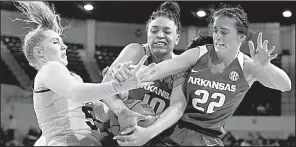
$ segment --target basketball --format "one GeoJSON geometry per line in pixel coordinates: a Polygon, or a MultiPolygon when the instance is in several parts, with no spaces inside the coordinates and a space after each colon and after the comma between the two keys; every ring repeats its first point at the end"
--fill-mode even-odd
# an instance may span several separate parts
{"type": "MultiPolygon", "coordinates": [[[[146,103],[145,103],[141,100],[131,99],[127,99],[129,100],[124,101],[124,104],[131,110],[137,112],[141,114],[146,115],[156,116],[156,115],[153,109],[146,103]]],[[[120,126],[118,122],[117,117],[114,113],[109,111],[109,114],[111,131],[114,135],[118,135],[118,134],[120,130],[120,126]]],[[[155,118],[148,121],[140,121],[138,122],[138,126],[143,127],[147,127],[154,123],[154,122],[156,119],[156,117],[153,117],[155,118]]]]}

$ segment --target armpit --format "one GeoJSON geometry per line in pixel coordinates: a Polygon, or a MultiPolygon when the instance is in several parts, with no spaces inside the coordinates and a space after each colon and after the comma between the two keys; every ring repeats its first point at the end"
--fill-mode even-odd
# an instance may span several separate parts
{"type": "Polygon", "coordinates": [[[189,71],[183,71],[178,73],[174,75],[173,76],[174,83],[173,86],[174,88],[180,85],[181,84],[183,84],[185,80],[189,73],[189,71]]]}

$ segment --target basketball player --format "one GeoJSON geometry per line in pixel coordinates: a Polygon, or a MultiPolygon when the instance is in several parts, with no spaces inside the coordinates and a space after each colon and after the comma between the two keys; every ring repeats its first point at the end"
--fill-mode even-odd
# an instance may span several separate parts
{"type": "MultiPolygon", "coordinates": [[[[146,134],[156,134],[152,136],[157,136],[152,141],[148,141],[150,142],[146,145],[155,146],[171,146],[166,141],[167,136],[169,136],[173,130],[174,128],[174,126],[171,127],[165,131],[165,132],[158,136],[157,132],[162,132],[153,130],[149,131],[149,127],[143,128],[137,126],[137,127],[138,128],[133,131],[137,133],[132,134],[134,138],[137,138],[142,141],[143,139],[139,138],[142,136],[147,138],[147,136],[150,136],[146,134]]],[[[196,47],[197,46],[201,46],[207,44],[213,44],[213,38],[209,36],[201,36],[200,33],[199,34],[196,38],[192,39],[190,43],[187,45],[186,50],[188,50],[196,47]]],[[[173,91],[176,91],[172,93],[170,99],[175,99],[175,101],[179,101],[180,104],[184,106],[186,105],[186,102],[184,101],[185,97],[181,95],[182,96],[178,95],[183,92],[181,92],[176,90],[173,91]]],[[[183,109],[179,109],[182,107],[177,107],[174,109],[178,109],[180,110],[174,110],[177,111],[183,112],[185,110],[183,109]]],[[[141,145],[140,142],[136,144],[131,144],[134,145],[141,145]]],[[[172,116],[170,120],[170,121],[175,120],[172,116]]],[[[152,124],[150,127],[153,128],[155,128],[152,126],[156,124],[152,124]]],[[[166,123],[162,123],[162,125],[166,126],[166,123]]],[[[179,116],[177,115],[181,113],[178,113],[173,116],[179,116]]],[[[174,111],[171,111],[172,114],[174,114],[174,111]]],[[[179,86],[182,87],[182,85],[179,86]]],[[[145,138],[144,142],[146,140],[145,138]]]]}
{"type": "MultiPolygon", "coordinates": [[[[110,82],[95,84],[87,83],[83,83],[81,78],[77,75],[70,73],[66,66],[68,62],[66,52],[67,47],[61,38],[63,28],[60,24],[60,17],[46,4],[40,1],[15,3],[18,9],[24,13],[28,18],[27,22],[33,22],[39,26],[27,34],[24,39],[23,51],[30,65],[38,70],[33,87],[34,91],[33,100],[34,108],[38,122],[46,141],[47,145],[87,145],[100,145],[98,140],[99,136],[99,131],[95,130],[91,130],[90,126],[85,123],[85,115],[81,109],[82,102],[97,101],[103,98],[109,97],[124,91],[141,87],[146,85],[153,84],[153,82],[143,83],[141,79],[146,71],[140,71],[142,64],[146,61],[147,56],[143,57],[138,64],[136,69],[131,72],[127,68],[129,63],[124,63],[115,75],[122,75],[120,82],[112,80],[110,82]]],[[[145,119],[146,117],[141,115],[126,108],[115,106],[109,109],[116,112],[120,121],[124,121],[128,123],[136,124],[139,119],[145,119]],[[128,116],[129,120],[126,119],[128,116]]],[[[154,72],[152,63],[147,69],[148,73],[154,72]]]]}
{"type": "MultiPolygon", "coordinates": [[[[157,64],[157,74],[147,77],[148,81],[153,81],[171,74],[188,69],[190,70],[190,74],[188,75],[183,87],[183,97],[186,97],[188,103],[184,114],[178,122],[172,135],[164,141],[175,146],[219,146],[224,144],[220,139],[225,133],[224,126],[227,119],[232,116],[242,100],[245,94],[252,85],[254,81],[259,81],[267,87],[280,90],[282,92],[291,90],[291,81],[285,72],[279,68],[271,64],[270,60],[276,58],[277,54],[271,55],[275,48],[267,49],[268,40],[262,41],[262,33],[259,33],[257,41],[257,48],[255,49],[253,42],[249,41],[249,45],[251,57],[240,52],[240,47],[243,42],[248,40],[249,34],[247,15],[241,8],[229,8],[225,7],[213,12],[212,18],[213,40],[214,45],[209,45],[201,46],[191,49],[176,57],[157,64]]],[[[135,134],[121,136],[116,136],[120,145],[132,145],[137,144],[142,140],[137,140],[135,134]]],[[[137,131],[138,125],[128,129],[124,133],[128,133],[137,131]]],[[[161,129],[155,127],[154,130],[161,129]]]]}
{"type": "MultiPolygon", "coordinates": [[[[147,43],[142,45],[141,44],[133,43],[126,46],[115,61],[112,63],[115,64],[131,60],[133,63],[137,63],[144,55],[149,55],[148,61],[146,65],[153,63],[159,63],[165,60],[173,58],[175,56],[173,52],[174,47],[179,43],[179,41],[181,30],[181,26],[179,18],[180,14],[180,10],[179,5],[175,2],[164,2],[157,11],[153,12],[148,21],[146,25],[147,37],[147,43]]],[[[155,121],[153,125],[159,126],[159,130],[155,130],[155,136],[147,136],[146,131],[139,132],[134,136],[142,138],[139,140],[146,139],[136,145],[143,145],[160,133],[164,131],[167,128],[174,124],[170,122],[175,122],[182,116],[186,103],[186,99],[175,99],[178,97],[171,97],[171,95],[177,91],[181,92],[181,86],[177,86],[184,82],[184,73],[179,74],[166,76],[163,79],[155,80],[153,85],[145,86],[142,88],[131,90],[127,93],[121,95],[131,99],[138,99],[143,101],[150,105],[154,110],[156,114],[159,118],[155,121]],[[173,115],[178,117],[172,117],[173,115]]],[[[157,142],[157,138],[156,138],[146,145],[152,145],[157,142]]],[[[112,141],[102,138],[108,143],[112,141]]]]}

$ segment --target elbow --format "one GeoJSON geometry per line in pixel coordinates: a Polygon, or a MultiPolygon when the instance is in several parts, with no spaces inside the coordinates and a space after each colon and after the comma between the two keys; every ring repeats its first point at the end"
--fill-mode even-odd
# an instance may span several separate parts
{"type": "Polygon", "coordinates": [[[292,87],[292,86],[290,79],[288,84],[287,85],[287,89],[286,87],[285,91],[290,91],[292,87]]]}
{"type": "Polygon", "coordinates": [[[284,85],[286,86],[282,86],[280,90],[283,92],[286,92],[291,90],[292,86],[290,85],[292,85],[290,80],[288,80],[288,82],[284,85]]]}
{"type": "Polygon", "coordinates": [[[291,80],[287,74],[286,72],[284,77],[283,75],[283,80],[282,80],[283,82],[282,86],[280,88],[281,91],[284,92],[290,91],[292,87],[292,83],[291,80]]]}
{"type": "Polygon", "coordinates": [[[136,48],[140,47],[142,46],[138,43],[131,43],[127,45],[127,47],[136,48]]]}

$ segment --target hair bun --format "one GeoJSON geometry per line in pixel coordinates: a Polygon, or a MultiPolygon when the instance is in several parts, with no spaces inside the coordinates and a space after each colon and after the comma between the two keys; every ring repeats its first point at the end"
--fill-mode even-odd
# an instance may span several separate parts
{"type": "Polygon", "coordinates": [[[160,10],[166,11],[170,11],[174,14],[179,18],[180,16],[180,8],[178,4],[179,3],[168,1],[164,2],[160,7],[160,10]]]}

